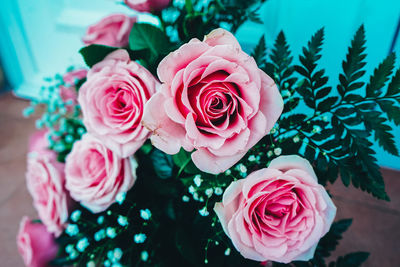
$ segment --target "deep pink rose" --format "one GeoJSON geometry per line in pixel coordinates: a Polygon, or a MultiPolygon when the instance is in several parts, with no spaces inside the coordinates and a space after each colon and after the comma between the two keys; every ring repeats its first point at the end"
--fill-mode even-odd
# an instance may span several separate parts
{"type": "Polygon", "coordinates": [[[283,107],[283,100],[273,80],[259,68],[253,58],[242,51],[240,45],[231,33],[222,29],[217,29],[210,33],[203,42],[193,39],[162,60],[158,67],[158,76],[162,83],[160,91],[155,94],[146,105],[143,120],[143,124],[153,132],[151,139],[154,145],[161,150],[169,154],[177,154],[182,146],[186,151],[197,150],[192,155],[193,162],[200,170],[215,174],[225,171],[243,157],[247,151],[269,132],[281,114],[283,107]]]}
{"type": "Polygon", "coordinates": [[[88,45],[93,44],[97,44],[110,46],[117,47],[123,47],[128,45],[129,41],[129,35],[133,24],[137,21],[137,17],[130,17],[126,15],[122,14],[113,14],[104,18],[95,24],[88,27],[86,34],[82,39],[84,43],[88,45]]]}
{"type": "Polygon", "coordinates": [[[142,126],[141,122],[144,105],[152,95],[156,92],[156,88],[159,84],[152,74],[143,67],[130,59],[126,50],[117,50],[110,54],[102,61],[95,65],[88,73],[87,80],[80,88],[78,99],[82,109],[83,117],[83,121],[89,133],[93,134],[98,138],[109,148],[123,157],[129,156],[135,153],[139,149],[149,136],[149,131],[142,126]]]}
{"type": "Polygon", "coordinates": [[[172,0],[124,0],[126,5],[134,10],[141,12],[151,12],[160,11],[168,6],[171,1],[172,0]]]}
{"type": "Polygon", "coordinates": [[[37,211],[41,220],[49,232],[54,233],[57,237],[63,230],[68,217],[68,212],[69,208],[72,204],[70,200],[69,195],[65,188],[64,164],[57,161],[57,153],[48,149],[47,135],[47,131],[41,131],[34,134],[31,138],[29,149],[27,171],[26,173],[27,187],[33,199],[33,204],[37,211]]]}
{"type": "Polygon", "coordinates": [[[109,206],[115,202],[116,195],[121,192],[127,192],[133,185],[136,179],[136,168],[137,164],[134,158],[121,158],[115,153],[105,147],[100,140],[89,134],[84,134],[82,139],[74,143],[72,150],[66,159],[66,188],[70,191],[71,197],[93,212],[96,213],[106,210],[109,206]]]}
{"type": "Polygon", "coordinates": [[[308,161],[298,156],[282,156],[273,160],[268,168],[263,169],[253,172],[246,178],[231,183],[224,193],[222,203],[216,203],[214,209],[218,216],[225,232],[231,239],[236,249],[246,258],[258,261],[273,261],[287,263],[297,260],[304,261],[312,259],[316,248],[319,241],[329,230],[336,213],[336,208],[323,186],[319,185],[312,167],[308,161]]]}
{"type": "Polygon", "coordinates": [[[48,263],[56,257],[58,250],[58,246],[55,241],[54,236],[46,230],[46,228],[43,224],[39,223],[32,223],[30,219],[24,216],[21,221],[19,231],[17,237],[17,242],[18,250],[23,259],[24,262],[27,267],[45,267],[50,266],[48,263]]]}

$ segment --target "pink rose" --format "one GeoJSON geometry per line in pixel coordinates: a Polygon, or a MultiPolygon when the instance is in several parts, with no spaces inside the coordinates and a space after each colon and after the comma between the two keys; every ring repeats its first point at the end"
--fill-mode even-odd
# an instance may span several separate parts
{"type": "Polygon", "coordinates": [[[27,187],[33,199],[33,204],[37,211],[41,220],[49,232],[53,233],[57,236],[62,232],[65,227],[65,224],[68,218],[68,211],[71,204],[68,193],[65,188],[64,164],[57,161],[57,155],[55,152],[48,149],[47,135],[47,131],[41,131],[31,136],[30,151],[28,155],[28,162],[26,175],[27,187]]]}
{"type": "Polygon", "coordinates": [[[192,155],[193,163],[202,171],[216,174],[224,171],[241,159],[250,148],[269,132],[281,114],[283,107],[283,100],[273,80],[259,68],[253,58],[242,51],[240,45],[232,34],[222,29],[217,29],[210,33],[203,42],[193,39],[162,60],[158,67],[158,75],[163,84],[160,90],[150,100],[146,106],[142,123],[153,132],[151,140],[156,147],[169,154],[177,154],[182,146],[186,151],[197,150],[192,155]]]}
{"type": "Polygon", "coordinates": [[[26,266],[29,267],[43,267],[50,266],[49,262],[55,258],[57,254],[58,250],[58,246],[55,241],[53,235],[47,231],[45,225],[38,223],[32,223],[29,218],[25,216],[21,221],[19,231],[17,237],[17,242],[18,250],[22,257],[26,266]]]}
{"type": "Polygon", "coordinates": [[[125,0],[126,5],[134,10],[141,12],[149,12],[160,11],[168,6],[171,1],[172,0],[125,0]]]}
{"type": "Polygon", "coordinates": [[[304,261],[312,259],[316,248],[319,241],[329,230],[336,213],[336,208],[324,188],[319,184],[312,167],[308,161],[298,156],[282,156],[271,161],[269,168],[262,169],[252,173],[246,178],[231,183],[224,193],[222,203],[216,203],[214,209],[219,218],[225,232],[231,239],[236,249],[246,258],[258,261],[273,261],[287,263],[296,260],[304,261]]]}
{"type": "Polygon", "coordinates": [[[105,45],[109,46],[118,47],[123,47],[128,45],[129,41],[129,35],[133,24],[137,21],[137,17],[130,17],[123,14],[113,14],[104,18],[97,23],[88,27],[86,34],[82,39],[86,45],[95,44],[105,45]]]}
{"type": "Polygon", "coordinates": [[[77,100],[78,95],[77,92],[76,87],[76,83],[80,80],[86,77],[87,73],[87,69],[79,69],[68,72],[63,76],[63,80],[65,84],[60,86],[60,95],[61,99],[65,102],[70,101],[72,101],[72,105],[67,106],[68,112],[72,112],[72,107],[76,105],[78,101],[77,100]]]}
{"type": "Polygon", "coordinates": [[[78,81],[86,77],[88,71],[85,69],[76,69],[74,70],[73,70],[64,74],[63,76],[63,80],[66,86],[75,86],[78,81]]]}
{"type": "Polygon", "coordinates": [[[127,192],[133,185],[136,179],[136,170],[137,164],[133,157],[129,158],[121,158],[115,153],[105,147],[100,140],[89,134],[84,134],[81,140],[75,142],[71,152],[66,158],[66,188],[70,191],[71,197],[93,212],[96,213],[106,210],[109,206],[115,202],[116,195],[121,192],[127,192]]]}
{"type": "Polygon", "coordinates": [[[93,134],[98,138],[109,148],[123,157],[129,156],[135,153],[143,144],[147,139],[149,135],[149,131],[142,126],[141,122],[144,105],[148,100],[156,91],[156,87],[158,83],[152,74],[143,67],[135,62],[130,60],[128,53],[124,50],[117,50],[110,54],[102,61],[95,65],[88,73],[87,80],[80,88],[78,99],[82,109],[83,117],[83,121],[89,133],[93,134]]]}

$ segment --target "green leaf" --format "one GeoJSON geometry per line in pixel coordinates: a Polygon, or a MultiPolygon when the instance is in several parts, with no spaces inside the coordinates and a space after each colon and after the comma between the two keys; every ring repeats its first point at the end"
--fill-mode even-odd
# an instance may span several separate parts
{"type": "Polygon", "coordinates": [[[317,107],[317,110],[323,111],[327,111],[331,109],[332,106],[338,102],[338,97],[334,96],[330,97],[329,97],[320,102],[317,107]]]}
{"type": "Polygon", "coordinates": [[[390,83],[389,84],[386,96],[396,96],[400,94],[400,69],[397,69],[397,70],[390,83]]]}
{"type": "Polygon", "coordinates": [[[362,87],[364,84],[363,82],[359,82],[355,83],[354,82],[362,77],[366,73],[362,69],[366,64],[364,60],[366,56],[365,51],[366,47],[365,46],[365,32],[364,27],[362,24],[357,31],[352,41],[347,53],[346,58],[342,63],[343,73],[339,75],[340,86],[338,84],[338,90],[340,95],[344,96],[349,92],[357,89],[362,87]]]}
{"type": "Polygon", "coordinates": [[[251,55],[255,60],[257,64],[259,67],[263,66],[266,62],[265,63],[266,53],[266,47],[264,34],[260,39],[258,43],[251,54],[251,55]]]}
{"type": "Polygon", "coordinates": [[[379,112],[365,111],[367,112],[363,112],[363,115],[368,128],[374,129],[374,134],[375,140],[377,140],[379,144],[383,149],[392,154],[397,156],[399,153],[395,143],[393,134],[391,133],[392,129],[390,126],[385,123],[386,119],[381,116],[379,112]]]}
{"type": "Polygon", "coordinates": [[[135,23],[132,28],[129,38],[129,45],[130,49],[135,51],[142,50],[149,50],[153,57],[158,57],[158,55],[165,54],[169,51],[170,43],[168,38],[162,30],[155,26],[150,24],[144,23],[135,23]]]}
{"type": "Polygon", "coordinates": [[[333,223],[328,233],[319,241],[316,252],[318,256],[325,257],[329,257],[339,243],[339,242],[342,238],[343,233],[348,230],[348,229],[352,223],[352,219],[343,219],[341,220],[333,223]]]}
{"type": "Polygon", "coordinates": [[[158,177],[164,179],[170,178],[172,176],[173,166],[173,161],[171,155],[169,155],[155,148],[154,148],[151,154],[150,153],[150,157],[152,161],[154,169],[158,177]]]}
{"type": "Polygon", "coordinates": [[[382,89],[385,85],[391,75],[394,68],[395,59],[395,55],[396,54],[392,53],[390,55],[386,57],[384,61],[375,69],[373,74],[370,78],[370,80],[366,87],[366,96],[369,97],[376,97],[382,94],[382,89]]]}
{"type": "MultiPolygon", "coordinates": [[[[116,50],[120,49],[122,48],[106,46],[102,45],[93,44],[88,46],[87,46],[80,49],[79,51],[88,67],[91,67],[97,63],[103,60],[107,55],[116,50]]],[[[142,50],[138,51],[132,51],[128,49],[126,49],[131,59],[134,60],[139,59],[144,57],[146,53],[142,50]]]]}
{"type": "Polygon", "coordinates": [[[344,256],[340,256],[337,260],[335,265],[333,266],[340,267],[357,267],[362,265],[368,258],[370,254],[367,252],[354,252],[344,256]]]}
{"type": "Polygon", "coordinates": [[[191,159],[191,153],[186,151],[182,148],[181,149],[181,150],[176,154],[172,156],[173,160],[174,163],[180,168],[178,173],[180,174],[183,171],[189,174],[195,174],[200,172],[194,164],[191,159]]]}
{"type": "Polygon", "coordinates": [[[397,104],[396,106],[396,102],[389,100],[378,100],[378,103],[381,108],[383,112],[385,112],[389,120],[394,122],[396,125],[400,125],[400,108],[397,104]]]}

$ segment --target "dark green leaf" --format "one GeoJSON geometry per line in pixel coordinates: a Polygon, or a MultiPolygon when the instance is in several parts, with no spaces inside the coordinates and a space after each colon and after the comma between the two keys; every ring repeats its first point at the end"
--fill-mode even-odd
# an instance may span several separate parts
{"type": "Polygon", "coordinates": [[[172,156],[165,153],[159,150],[154,148],[151,154],[150,153],[150,157],[152,161],[154,169],[158,177],[164,179],[169,178],[172,176],[173,166],[172,156]]]}
{"type": "Polygon", "coordinates": [[[393,71],[395,59],[395,54],[391,53],[374,71],[373,75],[370,78],[370,80],[366,87],[366,96],[369,97],[376,97],[382,94],[382,89],[385,85],[393,71]]]}
{"type": "Polygon", "coordinates": [[[390,83],[389,84],[386,96],[396,96],[400,94],[400,69],[397,69],[397,70],[390,83]]]}
{"type": "Polygon", "coordinates": [[[183,171],[189,174],[194,174],[199,173],[199,171],[194,164],[191,159],[191,153],[187,152],[182,147],[178,154],[176,154],[172,156],[174,163],[178,166],[179,170],[179,174],[180,173],[183,171]]]}
{"type": "Polygon", "coordinates": [[[258,43],[251,54],[252,58],[253,56],[258,66],[261,67],[265,64],[266,52],[266,47],[264,34],[260,39],[258,43]]]}
{"type": "Polygon", "coordinates": [[[355,252],[339,257],[336,262],[336,267],[356,267],[361,266],[361,264],[365,262],[368,258],[369,257],[369,253],[367,252],[355,252]]]}
{"type": "Polygon", "coordinates": [[[157,27],[153,25],[145,23],[135,23],[131,31],[129,38],[129,45],[130,49],[135,51],[140,50],[149,50],[151,54],[155,57],[159,56],[158,55],[167,53],[169,51],[170,43],[168,38],[163,31],[157,27]]]}
{"type": "MultiPolygon", "coordinates": [[[[106,46],[102,45],[93,44],[88,46],[87,46],[80,49],[79,53],[81,54],[84,59],[85,63],[90,67],[103,60],[107,55],[116,50],[120,49],[122,48],[106,46]]],[[[146,53],[142,50],[134,51],[127,49],[126,50],[132,60],[134,60],[142,58],[144,58],[146,53]]]]}

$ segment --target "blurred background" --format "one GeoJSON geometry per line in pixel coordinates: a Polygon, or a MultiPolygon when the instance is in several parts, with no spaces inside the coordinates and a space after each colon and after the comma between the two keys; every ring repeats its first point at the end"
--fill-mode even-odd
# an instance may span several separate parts
{"type": "MultiPolygon", "coordinates": [[[[29,104],[22,99],[32,99],[37,97],[44,78],[66,70],[67,66],[84,66],[78,51],[83,45],[81,39],[87,27],[110,13],[136,14],[116,0],[1,0],[0,17],[0,188],[0,259],[7,258],[4,266],[21,266],[22,262],[17,253],[15,243],[17,224],[23,214],[34,215],[31,205],[31,200],[26,191],[24,178],[26,155],[26,146],[29,134],[34,131],[34,119],[24,120],[20,112],[29,104]]],[[[331,84],[335,84],[344,58],[353,35],[361,24],[365,25],[367,40],[367,74],[370,74],[390,51],[394,51],[400,56],[400,1],[395,0],[267,0],[260,12],[264,25],[247,22],[238,32],[237,36],[244,49],[249,53],[264,33],[268,47],[271,47],[279,31],[284,30],[293,53],[296,58],[313,33],[324,26],[326,36],[321,64],[327,71],[331,84]]],[[[391,203],[376,201],[366,194],[354,189],[348,189],[338,184],[331,188],[336,197],[339,208],[338,217],[354,217],[354,222],[338,252],[349,250],[363,250],[372,252],[367,266],[400,266],[399,252],[400,238],[398,227],[400,223],[400,159],[383,152],[379,147],[375,146],[378,160],[381,166],[386,167],[383,171],[389,195],[392,199],[391,203]]],[[[139,14],[139,21],[157,21],[149,15],[139,14]]],[[[398,126],[394,133],[398,146],[400,142],[400,130],[398,126]]]]}

